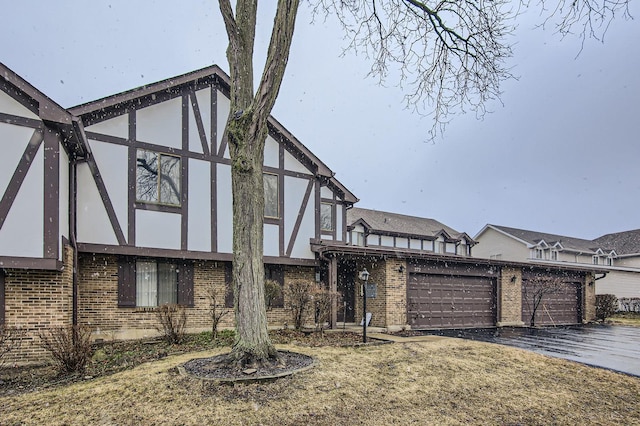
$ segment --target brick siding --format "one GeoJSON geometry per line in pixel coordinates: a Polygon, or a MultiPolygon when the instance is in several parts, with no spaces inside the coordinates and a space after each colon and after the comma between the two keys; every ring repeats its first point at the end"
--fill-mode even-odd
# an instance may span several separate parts
{"type": "Polygon", "coordinates": [[[498,287],[497,291],[498,297],[498,311],[497,326],[524,326],[522,319],[522,272],[521,268],[516,268],[502,267],[498,282],[498,287]]]}

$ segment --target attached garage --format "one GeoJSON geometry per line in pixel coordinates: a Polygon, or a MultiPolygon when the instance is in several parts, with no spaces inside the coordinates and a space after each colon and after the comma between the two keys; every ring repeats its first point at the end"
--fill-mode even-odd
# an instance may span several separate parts
{"type": "Polygon", "coordinates": [[[482,272],[472,275],[464,275],[472,272],[467,269],[446,268],[446,274],[438,273],[434,271],[421,272],[425,268],[415,267],[409,273],[407,289],[407,321],[410,326],[415,329],[473,328],[478,327],[493,327],[496,323],[496,279],[490,276],[482,276],[482,272]]]}
{"type": "Polygon", "coordinates": [[[523,273],[522,288],[522,320],[526,326],[531,324],[532,314],[535,310],[535,326],[551,325],[549,326],[577,324],[582,322],[582,277],[567,275],[553,275],[531,271],[523,273]]]}

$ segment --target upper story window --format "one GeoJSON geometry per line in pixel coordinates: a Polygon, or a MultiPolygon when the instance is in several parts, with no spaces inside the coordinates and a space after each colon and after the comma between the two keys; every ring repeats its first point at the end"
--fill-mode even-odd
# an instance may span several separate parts
{"type": "Polygon", "coordinates": [[[268,218],[279,218],[279,192],[278,175],[273,174],[269,173],[263,173],[264,193],[265,202],[264,211],[264,216],[268,218]]]}
{"type": "Polygon", "coordinates": [[[320,225],[321,231],[333,231],[333,205],[329,203],[321,203],[320,210],[320,225]]]}
{"type": "Polygon", "coordinates": [[[611,257],[607,257],[606,260],[606,265],[609,266],[613,266],[613,259],[611,257]]]}
{"type": "Polygon", "coordinates": [[[537,259],[543,259],[543,250],[541,249],[534,249],[534,258],[537,259]]]}
{"type": "Polygon", "coordinates": [[[599,260],[598,256],[593,256],[592,259],[592,261],[594,265],[598,265],[599,261],[599,260]]]}
{"type": "Polygon", "coordinates": [[[181,162],[180,158],[172,155],[164,154],[146,150],[137,149],[136,172],[136,201],[148,203],[154,203],[175,206],[180,206],[181,202],[180,180],[181,178],[181,162]]]}
{"type": "Polygon", "coordinates": [[[558,259],[558,252],[556,250],[552,250],[551,253],[551,260],[557,261],[558,259]]]}

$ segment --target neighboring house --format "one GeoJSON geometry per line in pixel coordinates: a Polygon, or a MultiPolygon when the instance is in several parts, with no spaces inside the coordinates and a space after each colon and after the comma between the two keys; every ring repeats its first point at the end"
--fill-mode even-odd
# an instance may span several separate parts
{"type": "Polygon", "coordinates": [[[490,259],[500,259],[510,261],[524,261],[560,265],[596,265],[605,272],[607,276],[598,276],[596,280],[596,294],[610,293],[620,298],[640,298],[640,230],[608,234],[593,240],[589,240],[489,224],[474,237],[478,244],[474,248],[474,256],[490,259]]]}
{"type": "Polygon", "coordinates": [[[374,246],[426,251],[437,253],[456,254],[464,256],[471,256],[471,247],[476,243],[465,233],[461,233],[433,219],[416,217],[355,207],[347,211],[347,221],[349,228],[349,243],[353,245],[373,247],[374,246]]]}
{"type": "Polygon", "coordinates": [[[621,309],[626,310],[633,310],[640,311],[640,230],[632,230],[628,231],[609,234],[600,237],[594,240],[599,246],[608,247],[615,250],[616,255],[613,261],[613,265],[606,277],[596,282],[596,294],[613,294],[617,296],[619,300],[621,309]]]}
{"type": "MultiPolygon", "coordinates": [[[[156,335],[156,307],[170,302],[185,306],[190,331],[210,329],[211,290],[231,310],[232,215],[231,164],[223,132],[229,112],[229,79],[216,65],[65,110],[0,63],[0,140],[4,150],[0,163],[0,325],[24,328],[28,337],[17,362],[40,362],[44,353],[37,343],[40,331],[73,324],[90,327],[95,339],[124,339],[156,335]]],[[[391,329],[523,325],[522,281],[530,274],[545,274],[570,279],[575,293],[560,323],[577,323],[594,318],[593,287],[589,285],[599,269],[592,266],[544,266],[500,260],[484,260],[469,256],[476,241],[434,220],[352,208],[358,199],[334,177],[334,173],[276,120],[270,116],[264,158],[265,211],[264,258],[266,276],[283,286],[299,280],[315,281],[343,294],[343,302],[333,304],[330,324],[360,321],[361,296],[358,272],[367,267],[378,292],[368,305],[373,325],[391,329]]],[[[291,320],[281,298],[268,313],[269,325],[281,327],[291,320]]],[[[233,315],[227,315],[221,327],[233,327],[233,315]]]]}

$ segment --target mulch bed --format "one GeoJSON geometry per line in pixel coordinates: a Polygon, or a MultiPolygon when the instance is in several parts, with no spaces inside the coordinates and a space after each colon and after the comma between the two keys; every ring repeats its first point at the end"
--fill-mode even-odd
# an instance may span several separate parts
{"type": "Polygon", "coordinates": [[[294,373],[300,371],[313,364],[313,358],[303,354],[285,351],[278,351],[279,360],[271,363],[256,366],[256,368],[249,367],[245,369],[241,369],[229,364],[228,358],[228,354],[224,354],[208,358],[204,358],[194,359],[182,365],[187,374],[203,379],[217,379],[227,381],[258,380],[263,380],[275,378],[294,373]]]}

